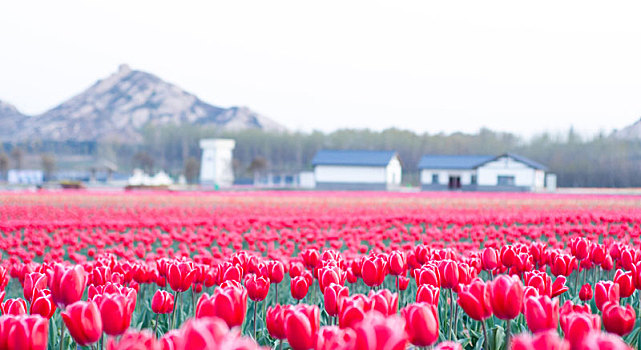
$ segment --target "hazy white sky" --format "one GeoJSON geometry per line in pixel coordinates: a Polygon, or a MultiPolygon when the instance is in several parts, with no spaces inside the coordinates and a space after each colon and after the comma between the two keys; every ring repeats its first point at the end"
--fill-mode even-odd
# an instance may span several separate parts
{"type": "Polygon", "coordinates": [[[47,0],[39,1],[21,0],[0,2],[0,99],[15,105],[25,113],[40,113],[85,89],[98,79],[116,71],[120,62],[155,74],[217,106],[245,105],[293,129],[326,130],[347,127],[382,129],[393,126],[423,132],[477,131],[481,126],[528,135],[541,130],[566,130],[570,125],[589,133],[626,126],[641,118],[641,1],[526,1],[372,1],[217,1],[47,0]]]}

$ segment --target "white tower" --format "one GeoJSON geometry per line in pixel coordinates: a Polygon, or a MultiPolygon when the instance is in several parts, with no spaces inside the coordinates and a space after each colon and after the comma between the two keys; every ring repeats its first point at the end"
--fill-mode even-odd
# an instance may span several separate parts
{"type": "Polygon", "coordinates": [[[234,180],[232,164],[232,152],[235,146],[235,141],[232,139],[203,139],[199,141],[202,151],[202,155],[200,173],[200,183],[206,185],[213,185],[219,187],[228,187],[232,185],[234,180]]]}

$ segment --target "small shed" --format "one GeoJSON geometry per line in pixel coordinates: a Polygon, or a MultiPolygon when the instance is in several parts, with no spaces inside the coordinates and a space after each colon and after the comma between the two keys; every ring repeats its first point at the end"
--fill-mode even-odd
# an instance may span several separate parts
{"type": "Polygon", "coordinates": [[[507,153],[498,156],[484,155],[424,155],[418,165],[422,190],[504,191],[540,191],[545,189],[546,174],[547,168],[543,165],[528,158],[511,153],[507,153]]]}
{"type": "Polygon", "coordinates": [[[345,150],[320,150],[311,161],[314,168],[314,177],[317,189],[324,190],[387,190],[401,185],[402,165],[396,151],[345,150]]]}

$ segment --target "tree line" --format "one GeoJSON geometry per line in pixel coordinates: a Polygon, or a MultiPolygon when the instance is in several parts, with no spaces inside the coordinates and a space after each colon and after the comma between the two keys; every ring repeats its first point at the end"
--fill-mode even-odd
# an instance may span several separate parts
{"type": "MultiPolygon", "coordinates": [[[[404,168],[403,183],[418,185],[418,162],[423,154],[442,154],[463,155],[468,154],[497,155],[510,152],[525,156],[546,165],[550,172],[557,174],[557,185],[567,187],[641,187],[641,140],[622,140],[611,135],[600,134],[590,137],[582,137],[571,129],[567,132],[557,134],[543,133],[527,139],[513,134],[482,129],[475,133],[429,134],[397,129],[387,129],[382,131],[343,129],[332,132],[266,132],[259,130],[226,131],[200,126],[169,126],[155,127],[149,126],[143,129],[144,140],[142,144],[132,144],[108,142],[84,143],[41,143],[21,146],[27,152],[45,152],[59,159],[69,154],[80,153],[99,159],[105,159],[118,164],[120,172],[128,172],[137,167],[150,172],[162,169],[175,176],[184,175],[191,181],[197,181],[200,156],[199,140],[203,138],[221,137],[235,139],[234,170],[237,178],[252,178],[255,172],[294,172],[311,169],[311,161],[316,152],[321,149],[394,150],[398,152],[404,168]]],[[[13,158],[9,149],[9,155],[0,155],[0,168],[6,168],[9,160],[13,158]]]]}

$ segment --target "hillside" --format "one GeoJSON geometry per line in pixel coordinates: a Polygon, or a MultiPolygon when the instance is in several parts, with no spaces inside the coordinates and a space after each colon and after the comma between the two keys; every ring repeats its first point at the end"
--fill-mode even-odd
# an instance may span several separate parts
{"type": "Polygon", "coordinates": [[[276,122],[253,111],[246,107],[235,107],[225,108],[212,105],[201,100],[196,96],[147,72],[133,70],[126,65],[121,65],[117,72],[104,79],[100,80],[84,91],[43,114],[34,116],[26,116],[20,113],[11,105],[0,103],[0,141],[11,141],[45,140],[54,141],[92,141],[115,140],[130,143],[142,142],[141,130],[146,126],[179,125],[187,124],[219,127],[222,130],[233,130],[256,129],[271,131],[284,131],[284,127],[276,122]]]}

